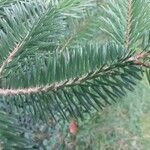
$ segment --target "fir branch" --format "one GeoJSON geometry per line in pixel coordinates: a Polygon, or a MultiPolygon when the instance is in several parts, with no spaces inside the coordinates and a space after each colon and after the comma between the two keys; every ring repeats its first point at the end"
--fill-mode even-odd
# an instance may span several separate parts
{"type": "MultiPolygon", "coordinates": [[[[60,47],[60,46],[56,49],[58,49],[60,48],[60,49],[61,50],[58,50],[60,53],[64,51],[69,44],[75,39],[78,33],[79,33],[86,28],[88,24],[87,20],[83,22],[82,22],[77,26],[75,31],[73,32],[75,33],[71,33],[69,36],[69,37],[65,42],[62,47],[63,48],[61,48],[60,47]]],[[[90,20],[90,19],[89,18],[89,20],[90,20]]]]}
{"type": "Polygon", "coordinates": [[[16,45],[16,46],[13,51],[9,54],[7,58],[3,63],[0,68],[0,75],[1,75],[5,67],[6,66],[12,61],[15,55],[18,51],[21,45],[17,44],[16,45]]]}
{"type": "MultiPolygon", "coordinates": [[[[111,66],[103,68],[98,69],[87,74],[80,77],[80,78],[78,77],[71,79],[60,82],[53,83],[48,85],[36,87],[23,88],[17,89],[2,89],[1,87],[0,92],[0,96],[7,96],[22,95],[33,94],[42,92],[55,91],[68,87],[79,85],[84,83],[88,80],[91,80],[100,76],[108,74],[111,74],[116,71],[115,70],[117,67],[115,65],[111,65],[111,66]]],[[[122,62],[122,66],[124,65],[125,67],[126,63],[125,61],[123,64],[122,62]]]]}
{"type": "Polygon", "coordinates": [[[16,44],[16,47],[14,49],[8,56],[2,64],[0,68],[0,76],[1,76],[4,69],[6,65],[8,65],[13,59],[18,52],[19,51],[23,50],[24,46],[28,43],[26,42],[29,42],[30,39],[32,34],[36,28],[40,23],[42,19],[46,16],[49,10],[46,11],[46,12],[41,15],[41,17],[39,17],[39,20],[35,21],[32,26],[26,34],[24,38],[22,40],[20,44],[16,44]]]}
{"type": "MultiPolygon", "coordinates": [[[[78,77],[71,79],[60,82],[58,82],[43,86],[31,87],[27,88],[13,89],[0,89],[0,96],[8,96],[21,95],[34,94],[42,92],[55,91],[69,87],[70,87],[83,84],[87,81],[90,80],[94,79],[101,76],[115,73],[115,69],[117,68],[119,64],[114,64],[108,67],[102,67],[94,71],[92,71],[85,75],[83,75],[80,77],[78,77]]],[[[150,67],[150,65],[149,63],[145,64],[140,61],[140,59],[142,59],[146,58],[149,54],[149,52],[142,52],[144,53],[137,54],[134,56],[129,58],[123,62],[121,62],[119,67],[122,67],[127,66],[127,63],[132,62],[133,64],[138,66],[139,65],[143,67],[150,67]]]]}
{"type": "Polygon", "coordinates": [[[3,62],[0,68],[0,76],[1,76],[3,71],[5,67],[6,66],[13,60],[15,56],[21,48],[23,46],[24,42],[24,40],[25,42],[29,35],[29,32],[28,32],[24,39],[20,44],[16,44],[16,45],[14,49],[3,62]]]}

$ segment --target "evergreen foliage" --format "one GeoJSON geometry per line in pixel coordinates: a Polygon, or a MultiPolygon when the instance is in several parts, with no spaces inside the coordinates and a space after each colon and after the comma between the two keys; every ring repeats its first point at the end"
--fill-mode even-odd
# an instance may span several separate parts
{"type": "MultiPolygon", "coordinates": [[[[126,95],[127,91],[132,91],[139,80],[141,80],[144,72],[147,72],[148,80],[150,76],[149,70],[145,71],[149,66],[149,44],[150,38],[149,34],[150,24],[150,0],[110,0],[106,1],[86,0],[51,0],[47,1],[39,0],[1,0],[0,3],[0,98],[3,103],[8,102],[13,115],[31,115],[35,122],[42,120],[46,123],[49,118],[58,121],[65,120],[69,121],[71,118],[82,119],[88,114],[98,111],[108,105],[112,104],[126,95]]],[[[0,127],[4,120],[0,118],[0,127]]]]}

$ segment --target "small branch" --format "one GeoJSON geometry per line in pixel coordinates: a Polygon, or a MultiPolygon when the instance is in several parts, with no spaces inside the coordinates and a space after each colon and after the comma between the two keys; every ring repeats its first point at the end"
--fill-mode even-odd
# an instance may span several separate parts
{"type": "Polygon", "coordinates": [[[16,44],[16,46],[9,55],[6,60],[5,60],[0,68],[0,77],[6,65],[8,65],[13,59],[17,52],[23,49],[24,45],[26,45],[26,41],[27,43],[30,39],[33,32],[41,21],[43,17],[44,18],[47,14],[48,12],[48,10],[42,15],[40,15],[42,16],[38,18],[38,20],[33,23],[33,25],[29,30],[25,36],[22,40],[23,41],[19,43],[21,44],[16,44]]]}
{"type": "Polygon", "coordinates": [[[65,49],[72,41],[76,36],[76,35],[82,31],[83,29],[84,31],[85,26],[86,28],[87,22],[83,22],[81,23],[80,23],[76,30],[73,34],[71,34],[69,38],[65,41],[64,46],[62,46],[62,48],[58,47],[58,53],[59,51],[60,53],[64,51],[65,49]],[[60,48],[60,51],[59,49],[60,48]]]}
{"type": "Polygon", "coordinates": [[[150,68],[150,62],[144,63],[139,59],[144,59],[148,56],[150,52],[143,52],[141,53],[136,55],[128,59],[128,61],[133,62],[135,63],[133,64],[139,65],[146,68],[150,68]]]}
{"type": "Polygon", "coordinates": [[[67,40],[66,41],[64,45],[59,51],[60,53],[64,51],[64,50],[69,44],[72,40],[73,40],[74,36],[69,36],[71,37],[67,40]]]}
{"type": "Polygon", "coordinates": [[[5,67],[6,66],[13,60],[18,51],[20,51],[20,47],[21,49],[24,45],[24,41],[26,41],[30,34],[29,35],[29,31],[23,40],[20,44],[16,44],[15,48],[11,51],[13,52],[10,52],[6,60],[5,60],[0,68],[0,77],[5,67]]]}
{"type": "Polygon", "coordinates": [[[98,77],[102,75],[111,74],[113,73],[113,69],[117,68],[115,67],[111,67],[113,66],[104,68],[102,69],[104,70],[98,69],[96,71],[88,73],[89,74],[84,75],[79,78],[78,77],[76,78],[71,79],[67,80],[57,83],[47,85],[43,86],[35,87],[24,88],[16,89],[4,89],[0,88],[0,96],[9,96],[22,95],[33,94],[42,92],[55,91],[65,88],[69,87],[74,86],[85,83],[88,80],[90,80],[98,77]]]}
{"type": "MultiPolygon", "coordinates": [[[[112,74],[113,73],[113,69],[117,69],[116,68],[115,66],[111,66],[109,67],[101,68],[82,76],[79,79],[78,77],[76,78],[71,79],[60,82],[55,83],[43,86],[35,87],[24,88],[16,89],[4,89],[0,88],[0,96],[10,96],[21,95],[34,94],[42,92],[55,91],[65,88],[82,84],[89,80],[96,78],[100,76],[108,74],[112,74]]],[[[146,58],[149,54],[149,52],[145,52],[141,53],[129,58],[129,59],[123,62],[122,67],[124,64],[125,66],[127,62],[132,62],[136,65],[140,65],[144,67],[150,67],[150,64],[145,64],[140,61],[140,59],[142,59],[146,58]]],[[[18,50],[16,49],[14,52],[15,52],[18,50]]],[[[11,62],[11,59],[10,60],[11,62]]]]}
{"type": "Polygon", "coordinates": [[[5,60],[0,68],[0,75],[1,75],[5,67],[6,66],[12,61],[15,55],[18,51],[21,46],[22,45],[16,44],[16,46],[13,51],[9,54],[8,58],[5,60]]]}
{"type": "Polygon", "coordinates": [[[125,38],[125,46],[127,50],[129,48],[130,40],[131,24],[132,16],[132,0],[128,0],[128,8],[127,21],[127,26],[125,38]]]}

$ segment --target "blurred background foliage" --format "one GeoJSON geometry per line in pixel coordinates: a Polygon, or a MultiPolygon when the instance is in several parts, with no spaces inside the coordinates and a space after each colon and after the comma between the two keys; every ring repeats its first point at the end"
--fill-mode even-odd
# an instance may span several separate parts
{"type": "Polygon", "coordinates": [[[134,92],[130,92],[124,99],[117,103],[113,105],[108,107],[101,112],[92,114],[92,117],[87,116],[86,120],[78,121],[79,129],[75,140],[69,133],[69,124],[64,122],[58,124],[50,119],[48,124],[40,123],[34,124],[27,116],[20,119],[21,126],[27,129],[24,135],[28,140],[33,142],[33,148],[38,149],[45,150],[43,149],[50,150],[74,150],[72,149],[81,150],[149,150],[150,144],[150,104],[149,100],[150,96],[150,87],[148,84],[147,79],[140,81],[134,92]]]}
{"type": "Polygon", "coordinates": [[[117,103],[98,113],[94,114],[89,119],[88,117],[83,121],[79,121],[79,130],[75,140],[70,136],[68,128],[68,123],[58,124],[50,121],[49,127],[45,124],[38,124],[36,130],[35,128],[36,126],[33,127],[34,132],[30,133],[30,138],[33,137],[32,141],[36,141],[36,143],[41,149],[56,150],[66,150],[70,149],[70,150],[74,149],[79,150],[149,150],[150,146],[150,100],[149,102],[150,96],[150,87],[146,79],[139,83],[134,92],[130,92],[124,99],[117,103]]]}
{"type": "Polygon", "coordinates": [[[150,146],[150,104],[149,100],[150,96],[150,88],[148,84],[146,79],[139,83],[134,92],[130,92],[123,100],[113,105],[108,107],[103,111],[92,115],[92,117],[88,118],[83,121],[79,122],[79,130],[75,140],[70,136],[68,129],[68,123],[62,125],[54,124],[52,132],[46,132],[40,131],[35,134],[36,138],[36,142],[41,143],[42,147],[46,147],[46,149],[57,150],[66,150],[70,149],[70,150],[74,149],[79,150],[149,150],[150,146]]]}
{"type": "Polygon", "coordinates": [[[100,113],[95,116],[94,116],[92,120],[87,120],[85,124],[82,125],[81,130],[79,137],[79,141],[84,145],[81,149],[114,150],[149,150],[150,146],[150,116],[149,118],[150,112],[150,104],[149,100],[150,96],[150,88],[146,80],[141,81],[134,92],[132,92],[120,102],[112,106],[100,113]],[[86,146],[86,148],[83,147],[86,146]]]}
{"type": "MultiPolygon", "coordinates": [[[[79,123],[79,131],[76,138],[76,142],[74,148],[78,150],[149,150],[150,146],[150,100],[149,102],[150,94],[150,88],[148,84],[146,79],[139,83],[134,92],[131,92],[121,101],[112,106],[107,107],[104,111],[93,115],[92,117],[85,120],[79,123]]],[[[73,142],[67,132],[68,128],[66,124],[65,128],[63,125],[64,132],[63,130],[61,135],[59,132],[59,138],[55,141],[59,141],[63,144],[57,143],[54,149],[70,149],[74,149],[69,145],[73,142]],[[59,145],[61,147],[56,147],[59,145]],[[61,136],[61,140],[60,139],[61,136]]],[[[48,149],[52,149],[51,141],[47,141],[47,145],[49,145],[48,149]]]]}

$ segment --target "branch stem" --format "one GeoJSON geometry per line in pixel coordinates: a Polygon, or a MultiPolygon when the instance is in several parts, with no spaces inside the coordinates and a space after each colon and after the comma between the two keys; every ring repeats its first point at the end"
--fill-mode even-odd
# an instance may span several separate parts
{"type": "Polygon", "coordinates": [[[5,67],[6,66],[12,61],[15,55],[18,51],[21,46],[22,45],[16,44],[16,47],[14,49],[9,55],[6,60],[5,60],[0,68],[0,77],[5,67]]]}
{"type": "Polygon", "coordinates": [[[125,39],[125,48],[128,49],[130,44],[130,37],[131,27],[132,13],[132,0],[128,0],[128,7],[127,20],[127,25],[125,39]]]}
{"type": "MultiPolygon", "coordinates": [[[[13,89],[4,89],[0,88],[0,96],[10,96],[21,95],[34,94],[42,92],[55,91],[59,90],[64,88],[71,87],[78,85],[83,84],[88,80],[90,80],[98,77],[104,75],[108,74],[112,74],[114,70],[115,73],[116,66],[111,66],[109,67],[101,68],[91,72],[87,74],[80,77],[80,78],[78,77],[71,79],[60,82],[54,83],[47,85],[43,86],[31,87],[27,88],[13,89]]],[[[121,64],[124,65],[126,64],[121,64]]]]}

